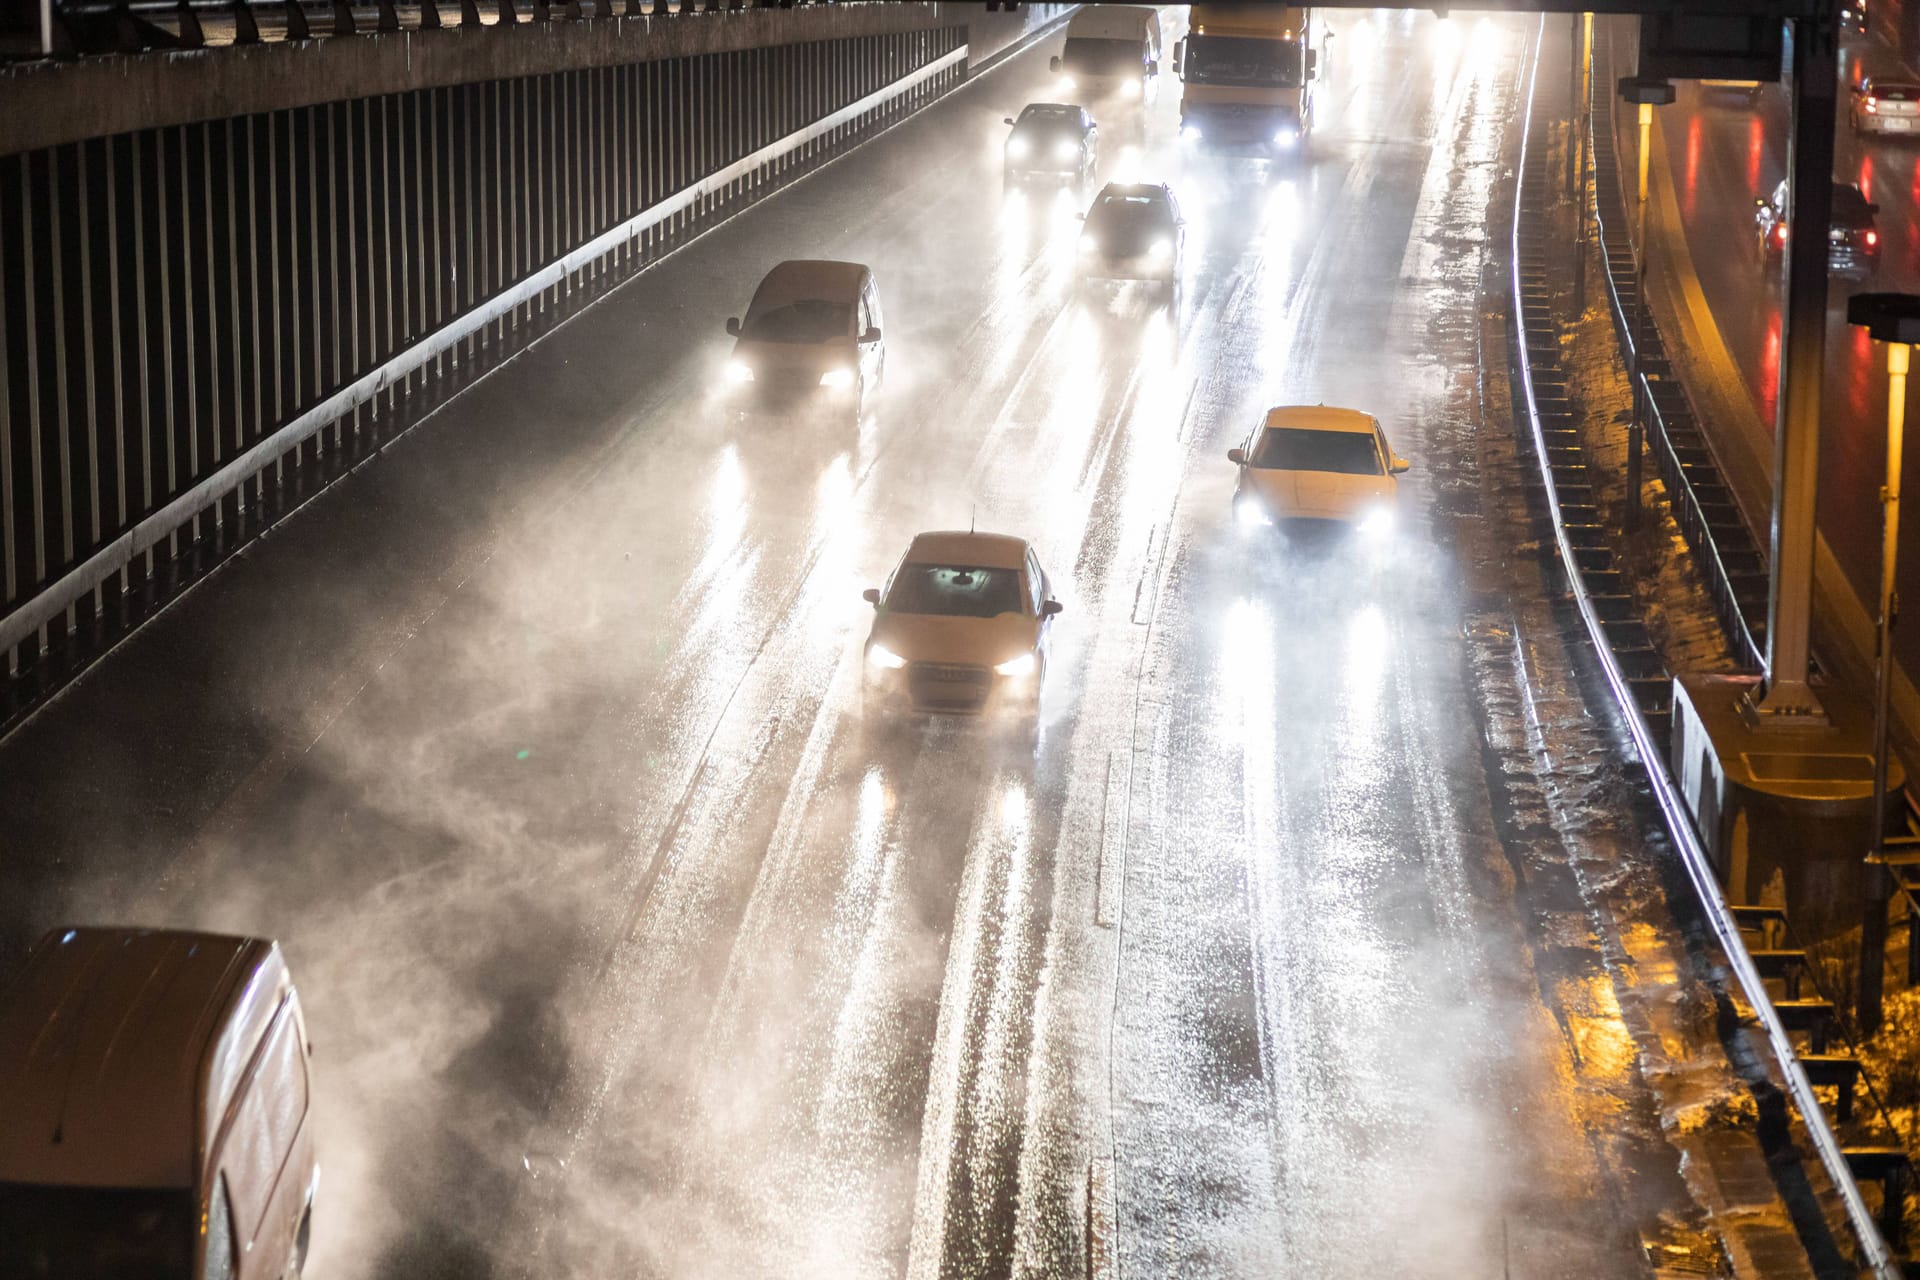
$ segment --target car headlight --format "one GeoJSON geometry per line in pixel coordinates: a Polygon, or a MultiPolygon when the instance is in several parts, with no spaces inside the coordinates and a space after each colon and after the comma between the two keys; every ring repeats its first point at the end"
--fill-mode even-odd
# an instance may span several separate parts
{"type": "Polygon", "coordinates": [[[1031,651],[996,665],[995,670],[1000,675],[1011,678],[1023,678],[1033,674],[1037,666],[1036,658],[1031,651]]]}
{"type": "Polygon", "coordinates": [[[1273,139],[1274,143],[1284,149],[1290,149],[1299,143],[1299,131],[1291,126],[1285,126],[1275,133],[1273,139]]]}
{"type": "Polygon", "coordinates": [[[867,652],[867,662],[873,667],[883,670],[898,670],[906,665],[906,660],[879,643],[875,642],[869,645],[867,652]]]}
{"type": "Polygon", "coordinates": [[[1172,249],[1171,241],[1166,239],[1159,239],[1150,244],[1147,250],[1147,256],[1155,260],[1163,261],[1170,257],[1172,249]]]}
{"type": "Polygon", "coordinates": [[[1237,524],[1245,528],[1270,527],[1273,522],[1271,518],[1258,502],[1248,499],[1241,499],[1234,504],[1234,512],[1237,524]]]}
{"type": "Polygon", "coordinates": [[[754,381],[754,374],[752,369],[746,362],[736,359],[728,364],[726,374],[728,381],[735,383],[742,383],[754,381]]]}
{"type": "Polygon", "coordinates": [[[1198,142],[1202,136],[1202,132],[1198,125],[1188,124],[1181,127],[1180,134],[1181,142],[1190,143],[1198,142]]]}
{"type": "Polygon", "coordinates": [[[1357,523],[1358,531],[1371,538],[1383,538],[1391,533],[1395,524],[1395,514],[1390,507],[1375,507],[1366,512],[1357,523]]]}
{"type": "Polygon", "coordinates": [[[1097,239],[1091,232],[1081,234],[1078,241],[1078,248],[1081,253],[1092,253],[1099,248],[1097,239]]]}
{"type": "Polygon", "coordinates": [[[1130,79],[1124,83],[1123,95],[1129,99],[1142,97],[1143,88],[1140,81],[1130,79]]]}
{"type": "Polygon", "coordinates": [[[1077,154],[1079,149],[1076,143],[1066,140],[1060,140],[1054,148],[1055,159],[1063,161],[1073,159],[1077,154]]]}
{"type": "Polygon", "coordinates": [[[849,368],[841,367],[827,370],[821,375],[818,386],[829,388],[844,388],[850,386],[853,381],[853,371],[849,368]]]}
{"type": "Polygon", "coordinates": [[[1029,152],[1030,146],[1026,138],[1014,137],[1007,142],[1005,154],[1008,158],[1017,160],[1025,158],[1029,152]]]}
{"type": "Polygon", "coordinates": [[[1062,76],[1057,86],[1061,92],[1071,92],[1077,87],[1077,83],[1073,77],[1069,76],[1062,76]]]}

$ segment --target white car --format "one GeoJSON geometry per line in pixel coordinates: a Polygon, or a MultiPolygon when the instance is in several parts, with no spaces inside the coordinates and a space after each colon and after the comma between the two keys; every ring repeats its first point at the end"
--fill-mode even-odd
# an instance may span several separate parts
{"type": "Polygon", "coordinates": [[[867,713],[882,716],[902,714],[1009,715],[1029,723],[1036,720],[1048,663],[1052,622],[1062,609],[1031,545],[1016,536],[970,532],[926,532],[915,537],[884,587],[863,593],[876,611],[864,653],[863,703],[867,713]]]}
{"type": "Polygon", "coordinates": [[[1185,223],[1171,190],[1165,183],[1137,184],[1108,183],[1082,217],[1084,224],[1077,246],[1075,281],[1076,292],[1085,292],[1094,282],[1138,280],[1153,284],[1162,302],[1172,305],[1182,273],[1185,223]]]}
{"type": "Polygon", "coordinates": [[[1378,537],[1390,534],[1397,517],[1397,477],[1411,465],[1393,452],[1377,419],[1358,410],[1320,406],[1284,406],[1271,409],[1243,447],[1232,449],[1226,456],[1240,469],[1233,503],[1237,521],[1244,526],[1258,527],[1296,522],[1338,523],[1378,537]]]}
{"type": "Polygon", "coordinates": [[[1852,91],[1849,120],[1853,130],[1858,134],[1907,135],[1920,132],[1920,82],[1863,79],[1852,91]]]}
{"type": "Polygon", "coordinates": [[[823,409],[858,422],[864,406],[884,375],[885,357],[878,292],[871,269],[858,263],[797,259],[777,264],[758,286],[744,318],[728,318],[726,332],[737,339],[726,371],[729,399],[736,409],[782,412],[823,409]]]}

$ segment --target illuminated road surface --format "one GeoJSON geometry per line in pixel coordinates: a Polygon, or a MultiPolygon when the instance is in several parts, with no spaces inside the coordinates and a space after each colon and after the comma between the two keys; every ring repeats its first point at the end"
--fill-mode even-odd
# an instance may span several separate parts
{"type": "Polygon", "coordinates": [[[1288,173],[1177,157],[1171,91],[1154,106],[1144,154],[1106,144],[1113,172],[1173,176],[1189,218],[1188,288],[1172,320],[1129,296],[1085,310],[1066,303],[1074,205],[1001,196],[998,120],[1044,90],[1043,49],[707,237],[491,378],[201,586],[0,749],[5,964],[55,921],[116,919],[263,932],[285,939],[312,1020],[324,1171],[312,1274],[325,1277],[1075,1275],[1094,1257],[1134,1276],[1638,1276],[1631,1235],[1672,1172],[1623,1167],[1602,1153],[1646,1111],[1626,1058],[1573,1060],[1565,1010],[1544,1003],[1500,835],[1467,615],[1492,597],[1457,540],[1483,519],[1474,411],[1478,279],[1524,28],[1344,17],[1312,165],[1288,173]],[[870,740],[857,715],[863,601],[913,531],[978,523],[1033,538],[1066,603],[1038,753],[956,724],[870,740]],[[721,331],[767,265],[784,256],[852,256],[875,266],[885,299],[892,385],[864,430],[728,421],[708,395],[727,350],[721,331]],[[1287,550],[1232,528],[1225,452],[1269,403],[1324,400],[1375,409],[1413,470],[1396,547],[1287,550]],[[1591,1106],[1595,1070],[1621,1094],[1591,1106]]]}
{"type": "MultiPolygon", "coordinates": [[[[1837,279],[1831,281],[1822,423],[1819,523],[1854,588],[1870,603],[1876,590],[1881,530],[1878,496],[1885,465],[1886,356],[1864,332],[1845,323],[1846,300],[1853,292],[1920,289],[1920,144],[1895,138],[1855,135],[1849,127],[1847,84],[1860,75],[1904,76],[1891,52],[1880,42],[1852,36],[1846,41],[1835,158],[1836,181],[1856,183],[1879,208],[1875,218],[1883,252],[1879,271],[1869,280],[1837,279]]],[[[1671,180],[1702,289],[1747,393],[1771,432],[1777,406],[1784,280],[1761,262],[1754,225],[1754,199],[1769,196],[1785,174],[1788,121],[1785,89],[1770,85],[1751,108],[1743,94],[1715,94],[1684,84],[1678,103],[1663,118],[1671,180]]],[[[1902,595],[1920,591],[1920,529],[1902,529],[1902,595]]],[[[1896,633],[1896,649],[1908,671],[1920,670],[1920,632],[1909,629],[1896,633]]]]}

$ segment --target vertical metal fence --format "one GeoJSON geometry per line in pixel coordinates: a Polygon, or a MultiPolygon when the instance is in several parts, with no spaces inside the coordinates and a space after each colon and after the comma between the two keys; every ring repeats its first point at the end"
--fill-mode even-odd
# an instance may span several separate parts
{"type": "Polygon", "coordinates": [[[964,74],[962,26],[745,50],[396,94],[120,135],[0,158],[0,646],[6,649],[4,715],[308,491],[605,290],[746,203],[957,83],[964,74]],[[433,347],[394,376],[235,484],[232,463],[406,354],[433,347]],[[499,313],[446,341],[448,328],[490,306],[499,313]],[[904,92],[882,92],[921,70],[904,92]],[[109,573],[82,572],[111,556],[109,573]]]}

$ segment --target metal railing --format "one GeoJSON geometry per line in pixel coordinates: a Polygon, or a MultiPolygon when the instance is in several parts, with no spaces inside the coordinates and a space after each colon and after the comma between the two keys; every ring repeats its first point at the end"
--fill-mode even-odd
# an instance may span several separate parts
{"type": "Polygon", "coordinates": [[[1763,979],[1747,949],[1650,725],[1640,711],[1629,676],[1614,656],[1605,625],[1578,571],[1579,558],[1564,523],[1530,367],[1528,327],[1522,322],[1521,260],[1529,166],[1537,166],[1534,113],[1545,22],[1543,17],[1527,88],[1510,248],[1514,265],[1511,297],[1520,374],[1530,433],[1538,456],[1559,554],[1569,570],[1570,593],[1593,644],[1604,678],[1620,709],[1675,850],[1705,917],[1727,959],[1733,979],[1753,1010],[1788,1096],[1799,1113],[1809,1143],[1839,1195],[1862,1258],[1877,1280],[1902,1280],[1902,1268],[1878,1230],[1786,1028],[1772,1004],[1763,979]]]}

